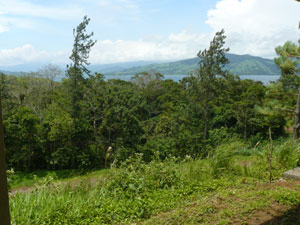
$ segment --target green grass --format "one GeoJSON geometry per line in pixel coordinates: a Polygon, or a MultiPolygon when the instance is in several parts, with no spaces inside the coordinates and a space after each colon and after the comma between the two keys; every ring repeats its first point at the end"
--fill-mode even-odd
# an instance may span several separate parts
{"type": "MultiPolygon", "coordinates": [[[[283,188],[274,186],[270,191],[266,186],[253,184],[245,184],[240,186],[234,186],[229,190],[221,190],[211,195],[212,196],[203,197],[191,203],[187,203],[178,207],[170,212],[163,212],[143,222],[145,224],[248,224],[245,222],[254,219],[264,219],[256,216],[255,212],[259,211],[262,212],[267,211],[270,207],[279,206],[281,204],[286,205],[286,207],[282,206],[280,207],[285,210],[292,209],[294,205],[299,205],[300,198],[299,189],[291,190],[287,188],[283,188]]],[[[297,224],[292,221],[289,223],[284,224],[297,224]]]]}
{"type": "MultiPolygon", "coordinates": [[[[245,223],[253,218],[258,213],[276,206],[284,210],[289,210],[300,205],[300,185],[288,182],[268,184],[268,144],[255,150],[249,150],[250,154],[244,154],[246,145],[239,140],[216,148],[209,158],[201,160],[193,160],[188,157],[183,161],[174,158],[170,158],[164,161],[157,159],[147,164],[141,161],[142,155],[137,155],[123,163],[120,167],[107,170],[96,171],[76,177],[70,172],[63,171],[57,178],[71,181],[62,183],[54,182],[50,183],[42,179],[52,174],[41,174],[40,184],[42,188],[34,189],[27,193],[18,193],[11,196],[10,203],[12,219],[12,224],[131,224],[135,223],[156,224],[224,224],[245,223]]],[[[295,166],[300,156],[299,144],[294,144],[289,139],[275,143],[274,156],[272,166],[275,180],[281,177],[282,172],[295,166]]]]}
{"type": "Polygon", "coordinates": [[[51,171],[41,170],[30,172],[20,172],[18,171],[14,173],[13,178],[13,182],[11,182],[11,189],[30,187],[34,186],[38,183],[43,182],[47,179],[51,177],[53,182],[70,181],[74,181],[84,179],[90,179],[94,177],[105,176],[108,172],[104,169],[100,169],[102,170],[89,171],[89,172],[77,170],[65,170],[51,171]]]}

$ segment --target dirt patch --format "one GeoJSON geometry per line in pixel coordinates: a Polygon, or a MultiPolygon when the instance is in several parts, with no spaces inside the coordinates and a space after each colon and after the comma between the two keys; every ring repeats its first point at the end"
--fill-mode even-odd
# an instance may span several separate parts
{"type": "Polygon", "coordinates": [[[267,183],[258,185],[262,187],[261,188],[268,190],[272,189],[276,187],[281,187],[291,189],[298,189],[299,191],[300,187],[300,181],[296,180],[287,181],[283,179],[279,179],[281,180],[274,181],[273,183],[267,183]]]}
{"type": "Polygon", "coordinates": [[[253,186],[245,186],[241,188],[237,188],[233,187],[224,192],[218,192],[210,196],[197,200],[179,208],[164,213],[160,213],[146,221],[145,224],[235,224],[244,225],[248,224],[255,225],[280,224],[300,224],[300,206],[293,206],[281,204],[267,194],[266,196],[262,193],[268,193],[268,191],[273,191],[279,188],[289,191],[293,190],[300,191],[300,181],[290,181],[280,180],[269,184],[257,184],[253,186]]]}
{"type": "Polygon", "coordinates": [[[10,194],[13,195],[15,195],[17,193],[26,193],[35,188],[35,186],[31,186],[29,187],[16,188],[11,190],[10,189],[10,194]]]}
{"type": "Polygon", "coordinates": [[[252,225],[264,224],[265,223],[272,220],[278,216],[279,215],[283,215],[281,214],[289,209],[287,206],[276,204],[278,203],[272,203],[272,204],[269,208],[261,210],[257,210],[252,216],[251,214],[251,220],[250,218],[247,222],[247,224],[252,225]]]}

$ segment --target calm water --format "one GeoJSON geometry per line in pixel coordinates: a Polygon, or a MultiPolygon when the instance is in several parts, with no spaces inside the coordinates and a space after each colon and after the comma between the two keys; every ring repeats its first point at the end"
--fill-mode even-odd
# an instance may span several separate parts
{"type": "MultiPolygon", "coordinates": [[[[269,83],[271,81],[275,81],[281,76],[279,75],[240,75],[241,79],[250,79],[258,81],[262,81],[265,84],[269,83]]],[[[130,81],[131,75],[109,75],[105,76],[106,80],[111,79],[119,79],[127,81],[130,81]]],[[[177,82],[181,80],[183,80],[181,79],[187,76],[185,75],[164,75],[165,79],[171,79],[177,82]]]]}

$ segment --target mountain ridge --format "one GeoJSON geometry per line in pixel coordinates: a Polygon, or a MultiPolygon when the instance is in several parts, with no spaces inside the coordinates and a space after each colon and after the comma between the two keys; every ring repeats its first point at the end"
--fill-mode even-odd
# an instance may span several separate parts
{"type": "MultiPolygon", "coordinates": [[[[108,64],[92,64],[87,67],[92,73],[97,72],[101,73],[105,75],[134,75],[140,72],[153,72],[151,71],[159,72],[164,75],[187,75],[196,70],[199,66],[199,57],[193,58],[173,61],[140,61],[124,62],[108,64]]],[[[238,75],[280,75],[280,70],[275,64],[273,60],[247,54],[243,55],[228,53],[226,55],[230,62],[225,68],[229,70],[232,73],[238,75]]],[[[27,64],[12,66],[4,66],[0,67],[0,72],[2,72],[9,75],[13,74],[17,75],[24,74],[36,71],[43,67],[43,64],[31,63],[27,64]]],[[[65,65],[60,64],[59,66],[64,72],[65,68],[65,65]]]]}
{"type": "MultiPolygon", "coordinates": [[[[226,55],[230,62],[225,68],[229,70],[232,73],[238,75],[280,75],[280,70],[275,64],[273,60],[247,54],[243,55],[228,53],[226,55]]],[[[167,63],[151,64],[144,66],[134,67],[112,74],[113,75],[133,75],[140,72],[149,72],[153,71],[162,73],[164,75],[174,75],[176,74],[185,75],[189,74],[194,71],[199,67],[199,58],[195,56],[195,58],[180,60],[173,62],[167,63]]]]}

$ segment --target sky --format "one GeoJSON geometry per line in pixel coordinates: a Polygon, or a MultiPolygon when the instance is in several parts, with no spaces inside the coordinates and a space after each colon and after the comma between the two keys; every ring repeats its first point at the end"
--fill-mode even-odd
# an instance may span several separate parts
{"type": "Polygon", "coordinates": [[[198,52],[208,47],[211,40],[216,32],[224,28],[226,36],[226,46],[230,48],[230,53],[243,54],[249,54],[269,58],[274,58],[275,54],[274,48],[288,40],[296,42],[300,37],[298,27],[300,19],[300,4],[293,0],[157,0],[0,0],[0,66],[10,66],[31,63],[39,63],[66,64],[70,62],[69,58],[71,54],[74,37],[73,30],[82,20],[86,14],[91,20],[87,30],[94,33],[93,39],[97,41],[90,54],[89,61],[93,64],[100,64],[135,61],[153,61],[166,60],[170,61],[195,57],[198,52]]]}

